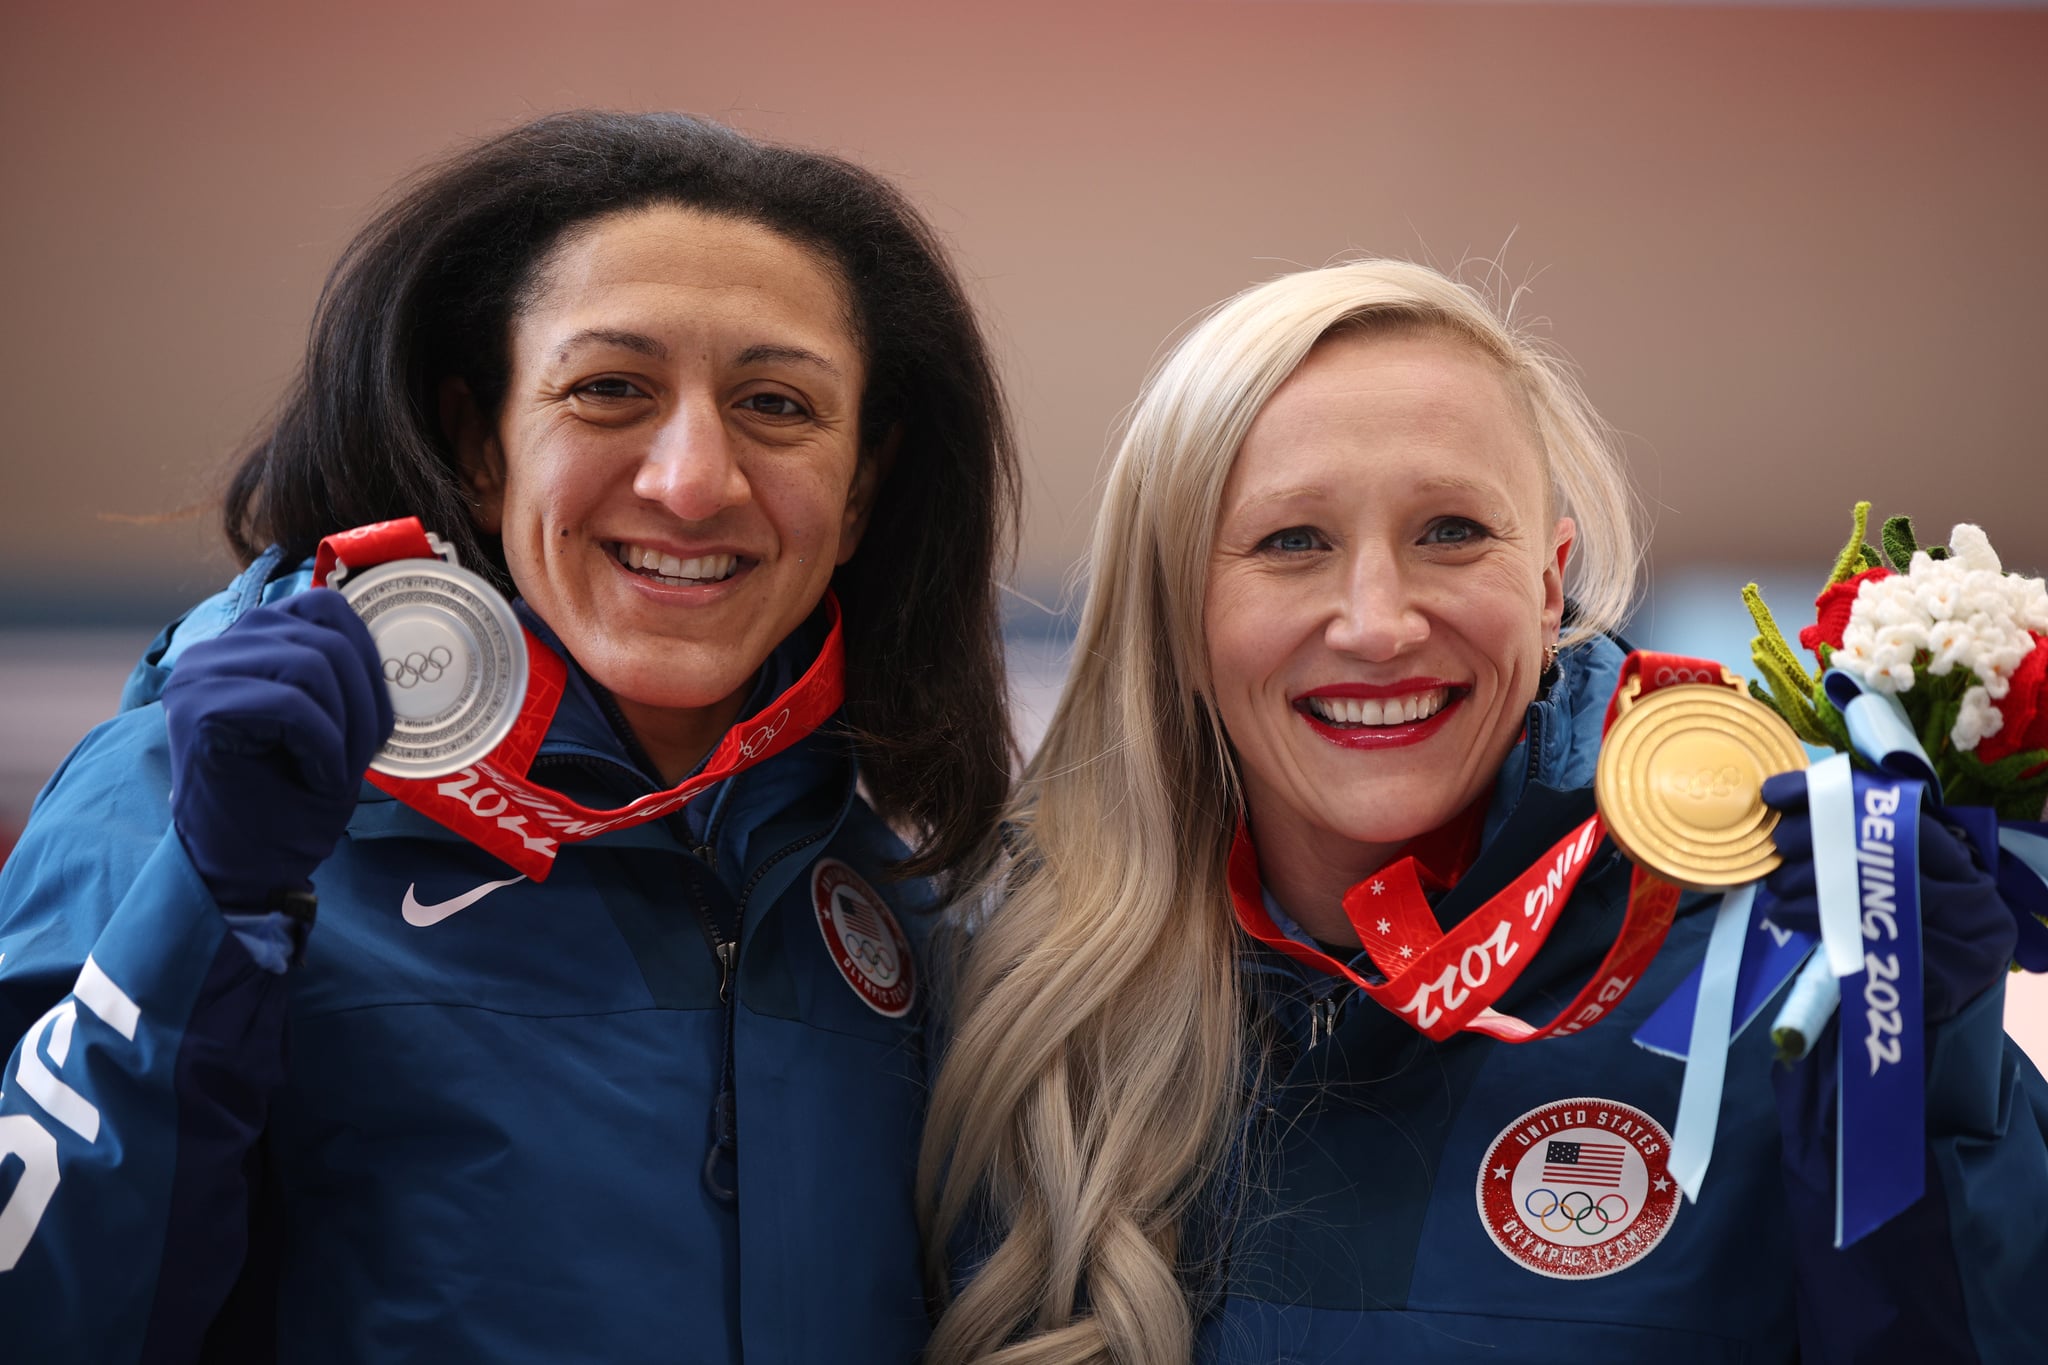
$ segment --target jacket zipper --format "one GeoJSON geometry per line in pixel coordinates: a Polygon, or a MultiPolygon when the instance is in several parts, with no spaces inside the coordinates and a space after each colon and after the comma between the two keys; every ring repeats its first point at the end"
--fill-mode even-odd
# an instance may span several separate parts
{"type": "MultiPolygon", "coordinates": [[[[737,924],[729,932],[701,894],[692,898],[691,907],[719,968],[719,994],[722,1002],[730,1004],[737,951],[737,924]]],[[[645,776],[626,765],[595,757],[552,755],[536,759],[529,771],[537,771],[544,765],[553,768],[576,768],[591,772],[628,774],[644,784],[645,776]]],[[[693,841],[682,813],[678,811],[667,818],[671,831],[682,836],[681,841],[715,878],[717,868],[716,841],[717,825],[708,828],[703,843],[693,841]]],[[[622,724],[623,717],[614,717],[622,724]]]]}
{"type": "Polygon", "coordinates": [[[1333,993],[1313,1000],[1310,1004],[1310,1019],[1311,1027],[1308,1050],[1312,1051],[1322,1042],[1327,1041],[1333,1036],[1341,1011],[1340,993],[1333,993]]]}
{"type": "MultiPolygon", "coordinates": [[[[738,946],[738,922],[728,926],[713,908],[708,890],[690,875],[686,900],[718,967],[718,996],[723,1013],[720,1075],[709,1118],[710,1140],[702,1168],[702,1181],[714,1201],[729,1208],[736,1203],[737,1116],[735,1050],[736,1001],[734,988],[738,946]]],[[[705,876],[716,878],[717,819],[707,828],[703,842],[693,841],[683,812],[677,811],[664,821],[701,865],[705,876]]],[[[592,771],[629,773],[644,784],[644,776],[625,766],[602,759],[558,755],[536,759],[530,771],[548,767],[575,767],[592,771]]],[[[744,896],[735,919],[744,914],[744,896]]]]}

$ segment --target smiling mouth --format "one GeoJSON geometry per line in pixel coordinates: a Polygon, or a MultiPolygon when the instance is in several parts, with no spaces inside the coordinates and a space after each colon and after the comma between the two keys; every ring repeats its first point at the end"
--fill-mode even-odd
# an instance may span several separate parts
{"type": "Polygon", "coordinates": [[[608,546],[615,559],[627,570],[665,586],[694,586],[723,581],[733,576],[741,563],[740,557],[732,554],[712,554],[685,559],[659,551],[622,542],[614,542],[608,546]]]}
{"type": "Polygon", "coordinates": [[[1428,719],[1443,710],[1451,698],[1452,688],[1440,687],[1404,696],[1377,699],[1312,696],[1302,698],[1296,705],[1312,718],[1337,729],[1358,730],[1413,724],[1428,719]]]}

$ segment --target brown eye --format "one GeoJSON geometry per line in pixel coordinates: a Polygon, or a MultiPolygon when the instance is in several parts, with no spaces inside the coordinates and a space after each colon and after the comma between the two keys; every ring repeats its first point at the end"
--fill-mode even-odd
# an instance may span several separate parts
{"type": "Polygon", "coordinates": [[[809,416],[809,412],[802,404],[785,394],[774,392],[762,392],[750,396],[742,400],[739,407],[759,415],[780,418],[793,418],[809,416]]]}
{"type": "Polygon", "coordinates": [[[646,396],[638,387],[623,378],[609,377],[589,381],[577,386],[574,391],[577,395],[602,401],[618,401],[630,398],[646,396]]]}

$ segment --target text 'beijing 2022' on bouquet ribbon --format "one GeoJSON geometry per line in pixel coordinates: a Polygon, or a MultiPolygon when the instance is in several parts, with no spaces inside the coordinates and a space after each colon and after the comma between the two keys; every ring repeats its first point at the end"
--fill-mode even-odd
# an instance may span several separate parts
{"type": "MultiPolygon", "coordinates": [[[[1687,1096],[1706,1117],[1688,1128],[1683,1099],[1671,1168],[1690,1172],[1694,1197],[1710,1151],[1727,1047],[1790,981],[1771,1029],[1789,1063],[1837,1067],[1836,1245],[1848,1246],[1917,1200],[1924,1193],[1924,1047],[1930,1000],[1953,1012],[1952,964],[1923,953],[1923,891],[1922,848],[1963,850],[1995,884],[1992,935],[2014,969],[2048,971],[2048,626],[2048,584],[2006,571],[1980,527],[1959,524],[1945,546],[1921,548],[1904,516],[1883,524],[1880,550],[1866,543],[1869,503],[1859,503],[1851,536],[1817,598],[1815,620],[1798,635],[1819,666],[1810,671],[1780,630],[1753,583],[1743,594],[1759,630],[1752,652],[1763,681],[1749,685],[1809,746],[1834,751],[1804,774],[1816,913],[1762,894],[1725,901],[1704,964],[1636,1032],[1639,1044],[1687,1059],[1687,1096]],[[1839,1009],[1833,1049],[1816,1046],[1839,1009]]],[[[1945,925],[1933,942],[1952,943],[1956,926],[1945,925]]]]}

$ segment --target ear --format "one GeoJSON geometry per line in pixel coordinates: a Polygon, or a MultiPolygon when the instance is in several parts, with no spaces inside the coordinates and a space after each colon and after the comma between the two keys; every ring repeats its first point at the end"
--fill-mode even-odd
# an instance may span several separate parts
{"type": "Polygon", "coordinates": [[[473,504],[472,520],[479,530],[491,535],[501,534],[505,469],[502,447],[495,426],[482,415],[467,381],[452,377],[443,379],[438,390],[439,420],[442,432],[454,450],[461,475],[471,491],[473,504]]]}
{"type": "Polygon", "coordinates": [[[877,493],[893,467],[901,442],[901,427],[894,427],[873,450],[863,453],[857,463],[843,516],[836,566],[845,564],[857,550],[871,517],[877,493]]]}
{"type": "Polygon", "coordinates": [[[1544,605],[1542,615],[1545,643],[1554,643],[1559,635],[1564,598],[1563,583],[1565,566],[1576,535],[1575,523],[1571,517],[1560,517],[1554,532],[1555,549],[1552,562],[1546,565],[1543,574],[1544,605]]]}

